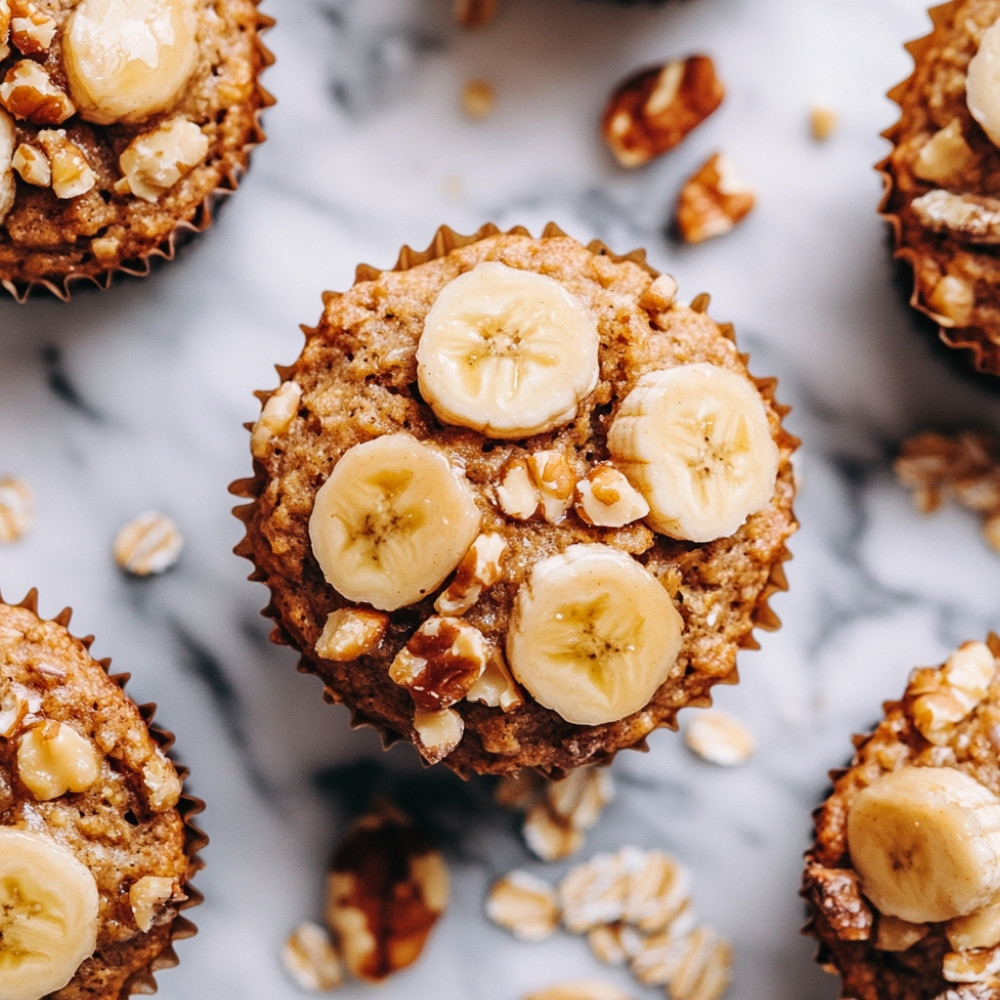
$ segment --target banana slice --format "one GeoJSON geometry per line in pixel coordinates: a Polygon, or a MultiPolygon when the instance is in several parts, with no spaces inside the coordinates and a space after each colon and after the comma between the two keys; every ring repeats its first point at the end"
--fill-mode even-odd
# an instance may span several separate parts
{"type": "Polygon", "coordinates": [[[63,60],[70,92],[81,118],[101,124],[144,121],[154,114],[171,108],[195,69],[198,55],[197,37],[198,21],[194,0],[81,0],[68,20],[63,41],[63,60]]]}
{"type": "Polygon", "coordinates": [[[349,601],[366,603],[388,612],[416,602],[438,587],[455,568],[479,532],[480,516],[469,481],[453,469],[447,458],[408,434],[398,432],[347,449],[316,496],[309,526],[312,549],[328,582],[349,601]]]}
{"type": "Polygon", "coordinates": [[[849,812],[847,830],[851,861],[860,878],[862,889],[880,911],[914,923],[947,921],[982,908],[1000,892],[1000,800],[993,792],[966,774],[953,768],[906,767],[881,777],[859,793],[849,812]]]}
{"type": "Polygon", "coordinates": [[[624,400],[609,429],[608,446],[615,463],[645,499],[651,509],[645,520],[653,529],[668,536],[704,543],[734,533],[750,514],[765,506],[774,493],[779,457],[762,400],[751,383],[733,371],[708,363],[695,363],[653,372],[643,376],[624,400]]]}
{"type": "Polygon", "coordinates": [[[65,986],[72,978],[83,961],[93,953],[96,946],[99,896],[94,876],[70,851],[43,834],[6,827],[0,829],[0,997],[4,1000],[35,1000],[65,986]]]}
{"type": "Polygon", "coordinates": [[[519,588],[506,644],[508,663],[517,680],[541,703],[573,724],[596,725],[621,719],[645,706],[674,666],[680,646],[683,622],[664,586],[629,555],[604,544],[577,544],[534,565],[526,582],[519,588]]]}
{"type": "Polygon", "coordinates": [[[983,34],[977,51],[969,63],[966,80],[966,102],[972,116],[982,127],[994,145],[1000,146],[1000,20],[993,23],[983,34]]]}
{"type": "Polygon", "coordinates": [[[426,318],[416,354],[418,382],[421,393],[441,421],[471,428],[494,438],[519,438],[552,429],[574,418],[578,404],[597,384],[599,336],[596,324],[584,306],[552,278],[534,272],[515,269],[497,261],[486,261],[450,282],[440,292],[426,318]]]}

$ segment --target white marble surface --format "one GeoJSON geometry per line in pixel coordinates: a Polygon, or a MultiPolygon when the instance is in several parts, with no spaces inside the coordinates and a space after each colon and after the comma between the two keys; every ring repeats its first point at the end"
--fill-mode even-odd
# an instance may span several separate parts
{"type": "Polygon", "coordinates": [[[9,601],[38,586],[43,614],[73,605],[75,631],[96,634],[95,652],[132,674],[131,694],[160,704],[158,718],[174,731],[211,840],[197,884],[208,900],[193,913],[201,933],[178,946],[182,964],[159,975],[161,996],[282,1000],[300,995],[277,964],[278,945],[301,917],[319,915],[323,867],[332,846],[370,790],[388,791],[415,808],[446,851],[456,892],[419,965],[381,988],[379,996],[508,1000],[560,977],[597,973],[626,986],[626,974],[598,967],[580,939],[562,935],[537,946],[515,942],[482,917],[483,894],[493,878],[518,864],[554,878],[566,867],[531,860],[512,816],[491,806],[485,785],[421,769],[407,746],[383,754],[370,731],[349,731],[346,712],[323,705],[316,680],[296,674],[294,654],[268,644],[264,588],[245,580],[250,566],[230,553],[241,533],[226,486],[251,468],[244,424],[258,412],[252,390],[276,384],[272,364],[292,361],[301,346],[298,324],[317,320],[322,289],[347,287],[358,260],[389,267],[402,243],[425,246],[439,222],[470,232],[485,220],[540,228],[550,218],[581,239],[602,238],[619,252],[645,245],[653,265],[676,274],[684,297],[710,290],[713,316],[733,322],[757,374],[776,374],[801,447],[800,533],[792,540],[791,590],[772,602],[785,626],[741,658],[741,685],[720,690],[716,701],[752,726],[759,750],[746,766],[728,771],[693,758],[673,732],[656,733],[649,754],[622,754],[612,769],[618,799],[589,836],[585,854],[633,843],[671,850],[693,869],[696,909],[736,945],[733,1000],[791,1000],[837,996],[836,981],[814,969],[811,942],[800,937],[799,870],[826,772],[850,754],[849,735],[874,721],[882,699],[899,695],[911,665],[938,663],[957,642],[1000,628],[1000,557],[984,547],[974,517],[952,509],[920,517],[887,464],[903,437],[927,426],[1000,425],[1000,385],[964,371],[908,308],[894,279],[872,166],[886,151],[878,133],[895,119],[884,92],[910,71],[901,44],[928,26],[922,0],[699,0],[626,10],[599,0],[505,0],[495,24],[474,33],[454,27],[447,0],[264,0],[279,24],[267,37],[278,61],[264,79],[279,101],[264,119],[269,138],[214,228],[148,279],[122,282],[106,293],[78,293],[73,303],[0,301],[0,474],[23,477],[37,495],[37,524],[24,540],[0,549],[0,587],[9,601]],[[671,155],[634,173],[618,169],[596,137],[595,121],[610,85],[641,64],[695,51],[711,53],[729,90],[721,110],[671,155]],[[757,209],[734,234],[697,247],[679,248],[664,230],[681,179],[715,149],[724,149],[760,195],[757,209]],[[111,561],[110,542],[119,525],[149,507],[173,514],[188,540],[180,565],[160,578],[124,578],[111,561]],[[498,105],[488,121],[470,122],[459,111],[459,89],[473,75],[494,82],[498,105]],[[819,99],[841,111],[841,128],[822,146],[808,136],[807,108],[819,99]]]}

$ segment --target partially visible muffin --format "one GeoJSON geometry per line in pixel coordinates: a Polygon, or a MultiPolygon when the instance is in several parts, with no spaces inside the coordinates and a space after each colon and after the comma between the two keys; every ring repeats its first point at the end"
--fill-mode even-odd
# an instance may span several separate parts
{"type": "Polygon", "coordinates": [[[766,600],[784,581],[785,542],[795,528],[790,457],[796,441],[783,429],[773,381],[750,377],[729,329],[706,316],[707,296],[681,303],[673,279],[649,269],[641,255],[618,258],[597,243],[585,248],[552,226],[540,237],[489,226],[467,239],[443,229],[423,255],[405,249],[394,270],[361,269],[350,291],[326,295],[324,314],[277,390],[267,394],[251,438],[255,476],[234,485],[247,534],[238,548],[270,590],[275,639],[301,651],[303,668],[321,677],[328,698],[350,706],[356,722],[372,722],[388,740],[411,739],[428,762],[443,761],[458,772],[508,773],[527,766],[554,773],[607,759],[674,719],[685,704],[706,704],[712,684],[736,681],[736,650],[753,644],[752,629],[777,625],[766,600]]]}
{"type": "Polygon", "coordinates": [[[194,926],[179,912],[201,900],[189,880],[201,866],[197,852],[207,841],[188,820],[202,805],[182,792],[184,774],[165,756],[173,737],[151,725],[153,706],[137,707],[123,691],[124,675],[108,676],[108,661],[95,661],[88,652],[90,640],[77,640],[67,630],[69,611],[50,621],[39,618],[34,591],[20,605],[0,604],[0,993],[15,1000],[33,1000],[56,993],[61,1000],[110,1000],[155,990],[154,971],[176,964],[173,941],[194,934],[194,926]]]}
{"type": "Polygon", "coordinates": [[[260,41],[260,32],[272,22],[257,10],[257,0],[150,0],[141,4],[94,0],[0,0],[0,283],[18,300],[39,287],[66,298],[72,282],[82,277],[106,286],[115,273],[145,274],[153,256],[172,257],[180,235],[207,228],[216,196],[235,190],[253,147],[263,139],[258,115],[272,100],[257,80],[270,58],[260,41]]]}
{"type": "Polygon", "coordinates": [[[991,635],[987,642],[966,642],[941,667],[914,669],[901,701],[885,703],[885,717],[869,735],[855,738],[856,751],[847,769],[833,773],[833,788],[815,815],[815,841],[806,854],[802,891],[811,914],[807,931],[821,942],[817,958],[828,971],[840,974],[842,996],[863,1000],[969,1000],[1000,995],[1000,670],[1000,641],[991,635]]]}
{"type": "Polygon", "coordinates": [[[912,305],[938,323],[942,340],[951,346],[970,350],[976,368],[1000,375],[1000,256],[1000,103],[995,82],[1000,68],[1000,0],[955,0],[932,9],[933,32],[907,46],[914,59],[914,73],[888,94],[900,107],[900,120],[883,134],[894,146],[879,166],[886,184],[880,212],[893,226],[896,256],[913,270],[912,305]]]}

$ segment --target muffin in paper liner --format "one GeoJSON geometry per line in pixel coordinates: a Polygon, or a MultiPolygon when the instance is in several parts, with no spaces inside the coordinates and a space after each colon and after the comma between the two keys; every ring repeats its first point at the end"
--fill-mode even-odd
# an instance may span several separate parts
{"type": "Polygon", "coordinates": [[[884,717],[869,733],[853,736],[854,753],[847,767],[829,772],[832,786],[814,814],[814,841],[805,854],[801,894],[807,905],[808,921],[802,932],[819,941],[816,960],[827,972],[841,976],[841,996],[861,1000],[972,1000],[1000,995],[1000,916],[995,895],[1000,872],[1000,858],[984,850],[971,870],[966,859],[962,880],[955,880],[946,853],[959,855],[970,838],[992,843],[1000,834],[1000,769],[998,762],[1000,717],[1000,639],[991,633],[985,642],[964,642],[943,665],[912,670],[902,699],[883,703],[884,717]],[[895,831],[886,848],[880,847],[870,832],[874,815],[883,835],[895,831]],[[943,895],[949,910],[930,911],[927,901],[941,897],[940,883],[949,888],[943,895]],[[974,904],[964,885],[983,893],[974,904]],[[923,840],[906,832],[924,828],[923,840]],[[852,826],[852,810],[861,810],[852,826]],[[887,861],[894,875],[887,879],[887,861]]]}
{"type": "Polygon", "coordinates": [[[211,226],[216,204],[237,189],[254,148],[265,140],[259,117],[275,100],[259,83],[259,74],[274,61],[259,36],[275,22],[257,9],[260,0],[156,0],[149,25],[122,21],[124,7],[103,17],[97,0],[48,5],[29,0],[0,1],[0,283],[18,302],[41,290],[66,301],[81,282],[107,289],[116,275],[147,276],[155,259],[172,259],[185,240],[211,226]],[[153,70],[139,58],[125,61],[124,69],[109,70],[112,48],[102,58],[88,47],[93,36],[103,45],[118,30],[117,43],[142,33],[145,46],[159,45],[153,70]],[[109,83],[113,71],[124,74],[116,86],[109,83]]]}
{"type": "MultiPolygon", "coordinates": [[[[94,660],[89,652],[94,637],[77,638],[67,631],[72,612],[68,607],[50,621],[39,617],[35,589],[17,604],[7,604],[0,595],[0,657],[4,666],[0,716],[3,782],[1,831],[27,831],[50,849],[72,854],[83,872],[92,874],[98,896],[96,948],[78,966],[69,981],[50,994],[65,1000],[100,997],[119,1000],[156,991],[155,973],[178,964],[174,943],[197,933],[185,912],[203,899],[190,880],[204,866],[199,854],[209,840],[193,821],[205,804],[182,790],[188,771],[167,757],[175,737],[154,723],[155,704],[135,705],[125,691],[129,674],[109,674],[110,659],[94,660]],[[46,783],[66,777],[58,768],[75,753],[96,763],[98,778],[77,773],[65,790],[46,783]],[[31,756],[39,733],[49,744],[48,756],[31,756]],[[66,758],[58,743],[65,739],[66,758]]],[[[10,981],[17,963],[4,962],[3,988],[24,997],[25,983],[10,981]]],[[[35,966],[30,990],[50,973],[35,966]]],[[[6,928],[13,948],[19,939],[6,928]]],[[[52,983],[36,996],[49,995],[52,983]]],[[[55,869],[47,877],[56,884],[55,869]]]]}
{"type": "Polygon", "coordinates": [[[904,46],[915,62],[913,73],[887,94],[900,108],[899,120],[881,134],[892,143],[892,149],[876,167],[884,181],[879,213],[891,225],[895,256],[912,274],[911,305],[938,325],[940,339],[950,347],[967,350],[976,369],[1000,375],[1000,225],[995,214],[1000,210],[1000,150],[971,112],[967,100],[966,82],[969,63],[978,51],[984,31],[1000,17],[998,0],[954,0],[930,9],[931,33],[904,46]]]}
{"type": "Polygon", "coordinates": [[[390,271],[361,264],[348,293],[324,293],[325,314],[316,328],[303,327],[307,344],[295,365],[277,367],[281,388],[257,393],[264,409],[252,432],[254,475],[231,484],[232,494],[250,501],[233,509],[246,531],[234,551],[254,563],[250,579],[267,584],[271,599],[262,612],[274,621],[271,638],[299,650],[299,669],[320,677],[326,700],[348,706],[354,726],[372,725],[387,747],[400,739],[412,741],[427,763],[440,761],[458,773],[511,773],[527,767],[555,776],[584,763],[607,763],[622,748],[645,749],[647,734],[659,727],[676,728],[676,713],[685,705],[707,706],[714,683],[737,683],[736,650],[756,647],[753,628],[776,629],[780,624],[768,603],[773,592],[785,589],[786,540],[797,527],[792,509],[794,486],[790,457],[798,443],[780,423],[788,409],[774,400],[775,379],[750,377],[729,325],[718,325],[707,316],[708,295],[700,295],[688,305],[674,301],[672,278],[657,275],[641,250],[617,256],[596,240],[585,247],[550,223],[537,239],[521,226],[504,231],[489,223],[469,237],[442,226],[425,251],[404,246],[390,271]],[[537,701],[503,666],[510,701],[482,699],[464,687],[436,701],[390,677],[389,668],[443,614],[440,588],[385,614],[347,599],[328,583],[311,548],[308,524],[318,489],[346,449],[403,430],[420,441],[451,450],[474,487],[485,534],[495,529],[510,545],[500,578],[457,612],[460,627],[481,631],[494,657],[503,647],[517,593],[536,563],[577,543],[600,543],[650,565],[682,616],[684,636],[669,675],[640,709],[610,721],[575,723],[537,701]],[[707,360],[739,372],[767,410],[767,429],[780,456],[772,498],[731,535],[700,545],[655,534],[638,519],[614,529],[586,523],[572,505],[543,516],[540,509],[520,519],[498,505],[498,484],[523,457],[563,450],[576,460],[608,466],[606,442],[582,427],[606,427],[617,404],[610,382],[651,347],[631,319],[649,316],[637,303],[644,294],[661,327],[673,331],[656,342],[673,351],[673,363],[707,360]],[[415,351],[428,310],[441,288],[486,259],[557,278],[580,295],[600,298],[604,379],[568,423],[512,442],[438,419],[417,387],[415,351]],[[380,634],[351,660],[331,659],[322,633],[334,612],[380,619],[380,634]],[[455,727],[442,750],[427,739],[417,723],[421,703],[441,706],[455,727]],[[394,370],[391,385],[372,404],[370,386],[381,377],[379,349],[394,370]],[[324,410],[323,393],[341,389],[358,377],[356,405],[347,398],[324,410]],[[381,347],[361,340],[381,323],[387,339],[381,347]],[[574,453],[566,441],[575,434],[590,438],[574,453]],[[355,358],[365,371],[351,373],[355,358]],[[612,328],[626,339],[616,343],[612,328]]]}

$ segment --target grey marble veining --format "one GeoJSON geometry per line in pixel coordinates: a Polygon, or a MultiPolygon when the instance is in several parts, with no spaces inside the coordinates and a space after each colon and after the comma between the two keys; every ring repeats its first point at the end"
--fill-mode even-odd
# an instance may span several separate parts
{"type": "MultiPolygon", "coordinates": [[[[93,650],[133,676],[128,689],[139,701],[155,701],[207,810],[201,818],[211,840],[197,883],[207,901],[192,914],[201,931],[178,946],[181,965],[158,976],[161,997],[278,1000],[301,995],[278,966],[278,946],[299,919],[320,914],[323,868],[332,846],[370,793],[386,792],[411,809],[446,851],[454,884],[453,903],[418,965],[380,989],[379,996],[510,1000],[555,979],[596,974],[652,998],[621,970],[598,967],[581,939],[563,934],[537,946],[517,942],[482,917],[483,896],[492,879],[519,864],[554,880],[566,867],[532,860],[511,814],[492,805],[487,782],[461,782],[445,770],[423,770],[407,746],[384,752],[371,730],[349,730],[347,711],[323,704],[317,680],[296,673],[294,653],[269,643],[263,588],[246,580],[250,565],[231,553],[241,534],[227,486],[250,471],[247,423],[258,413],[253,390],[276,385],[275,364],[292,362],[302,343],[299,324],[316,322],[322,290],[346,288],[359,261],[389,267],[402,244],[425,246],[441,222],[470,233],[487,220],[539,229],[551,219],[582,240],[598,237],[620,252],[644,245],[654,266],[674,273],[685,298],[709,290],[714,317],[733,322],[755,373],[778,375],[780,399],[794,406],[787,425],[804,441],[796,459],[801,482],[788,591],[772,601],[785,625],[740,658],[741,684],[717,690],[716,702],[749,723],[759,743],[751,762],[729,771],[694,759],[674,732],[655,733],[648,754],[622,753],[611,769],[618,795],[589,838],[583,856],[631,843],[671,850],[691,868],[697,913],[731,939],[737,952],[731,1000],[793,1000],[837,996],[837,983],[814,968],[797,892],[801,857],[827,773],[850,755],[850,734],[875,722],[882,699],[898,696],[912,665],[939,663],[956,643],[1000,627],[1000,558],[981,542],[974,516],[952,508],[922,517],[893,478],[888,463],[904,437],[926,427],[975,424],[1000,430],[1000,392],[993,381],[970,375],[907,308],[875,209],[881,187],[872,166],[887,150],[879,135],[896,117],[884,93],[910,71],[903,43],[929,27],[922,0],[704,0],[626,9],[598,0],[504,0],[496,23],[475,33],[455,27],[447,0],[263,0],[278,23],[266,39],[278,59],[264,79],[279,101],[264,117],[267,136],[237,194],[220,208],[216,225],[147,279],[121,282],[104,294],[78,291],[72,303],[0,301],[0,475],[22,476],[37,494],[37,524],[21,542],[0,548],[0,590],[11,600],[38,586],[43,614],[74,606],[73,629],[98,636],[93,650]],[[611,84],[640,65],[696,51],[711,53],[729,90],[721,110],[668,157],[631,173],[616,166],[596,136],[596,120],[611,84]],[[718,148],[758,192],[758,208],[735,233],[697,247],[680,247],[667,233],[673,198],[682,179],[718,148]],[[172,514],[188,542],[179,565],[159,579],[128,580],[112,564],[110,541],[122,523],[149,507],[172,514]],[[461,87],[474,76],[496,86],[495,114],[472,122],[458,109],[461,87]],[[810,139],[806,115],[815,100],[839,109],[841,126],[825,145],[810,139]]],[[[370,990],[348,985],[340,995],[360,998],[370,990]]]]}

